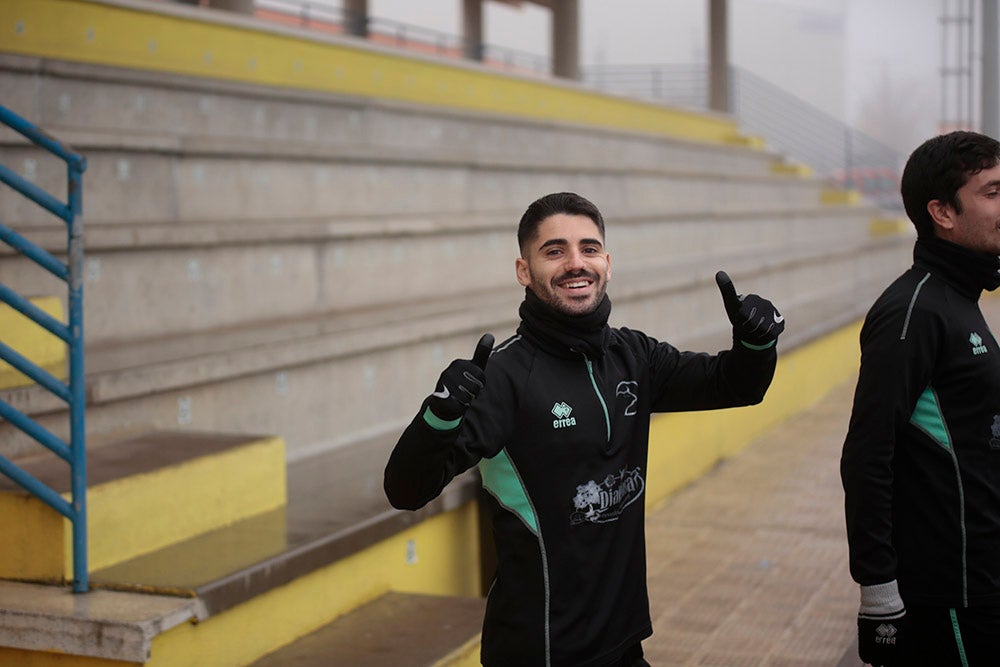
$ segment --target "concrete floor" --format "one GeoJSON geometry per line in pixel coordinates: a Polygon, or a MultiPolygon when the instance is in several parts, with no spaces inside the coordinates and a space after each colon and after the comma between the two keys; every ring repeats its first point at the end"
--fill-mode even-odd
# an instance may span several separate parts
{"type": "MultiPolygon", "coordinates": [[[[647,521],[648,578],[655,635],[644,643],[647,660],[656,667],[705,665],[806,667],[833,666],[852,655],[859,592],[848,572],[839,458],[853,394],[853,381],[834,389],[820,404],[790,420],[650,512],[647,521]]],[[[861,662],[846,660],[843,667],[861,662]]]]}

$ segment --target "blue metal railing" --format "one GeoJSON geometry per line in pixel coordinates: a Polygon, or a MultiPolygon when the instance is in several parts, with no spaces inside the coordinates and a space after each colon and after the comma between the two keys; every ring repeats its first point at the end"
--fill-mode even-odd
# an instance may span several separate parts
{"type": "Polygon", "coordinates": [[[67,166],[67,203],[63,202],[5,166],[0,164],[0,180],[64,221],[68,229],[68,263],[64,263],[50,253],[0,222],[0,240],[68,284],[69,324],[64,325],[6,286],[0,283],[0,299],[66,343],[69,354],[69,383],[65,383],[0,341],[0,358],[68,404],[70,415],[70,444],[65,442],[5,401],[0,400],[0,417],[26,433],[68,463],[71,471],[71,501],[67,502],[62,496],[9,460],[0,455],[0,471],[71,521],[73,536],[73,591],[80,593],[88,591],[86,487],[85,403],[83,326],[83,274],[82,177],[87,160],[33,124],[0,105],[0,121],[65,162],[67,166]]]}

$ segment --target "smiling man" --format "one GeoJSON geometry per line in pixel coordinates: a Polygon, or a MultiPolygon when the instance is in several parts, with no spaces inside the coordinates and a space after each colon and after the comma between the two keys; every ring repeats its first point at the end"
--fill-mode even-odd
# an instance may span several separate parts
{"type": "Polygon", "coordinates": [[[483,629],[481,660],[488,667],[608,667],[645,665],[641,643],[652,631],[645,584],[644,497],[650,413],[701,410],[760,403],[771,381],[776,363],[776,342],[785,321],[769,302],[756,295],[739,296],[725,272],[715,276],[734,332],[733,348],[715,355],[680,351],[641,332],[607,325],[612,303],[606,293],[611,270],[603,217],[595,205],[574,193],[556,193],[540,198],[529,206],[518,225],[519,256],[514,263],[517,281],[526,288],[517,333],[491,351],[493,338],[488,334],[481,339],[472,359],[452,361],[398,442],[385,469],[385,491],[393,506],[416,510],[435,497],[454,476],[478,464],[485,490],[497,549],[497,570],[489,593],[483,629]]]}
{"type": "Polygon", "coordinates": [[[1000,349],[979,308],[980,293],[1000,287],[1000,143],[984,135],[961,131],[929,139],[912,153],[903,171],[901,190],[906,211],[917,231],[913,266],[887,288],[869,311],[861,332],[861,365],[850,424],[841,459],[851,572],[861,591],[858,625],[859,656],[869,665],[995,666],[1000,655],[1000,349]]]}

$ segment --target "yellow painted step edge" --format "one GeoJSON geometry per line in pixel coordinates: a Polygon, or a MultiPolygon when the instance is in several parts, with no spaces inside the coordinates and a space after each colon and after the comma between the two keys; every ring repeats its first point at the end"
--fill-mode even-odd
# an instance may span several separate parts
{"type": "Polygon", "coordinates": [[[846,205],[857,205],[861,203],[861,195],[859,191],[850,189],[825,188],[820,195],[820,203],[827,205],[841,206],[846,205]]]}
{"type": "Polygon", "coordinates": [[[771,173],[778,175],[796,176],[802,178],[808,178],[812,176],[814,172],[808,165],[792,162],[776,162],[771,165],[771,173]]]}
{"type": "Polygon", "coordinates": [[[505,74],[458,61],[428,58],[375,46],[351,38],[328,36],[247,20],[225,12],[199,14],[161,3],[133,4],[79,0],[5,0],[0,3],[0,26],[7,26],[2,51],[31,56],[213,78],[286,88],[322,91],[545,120],[563,121],[718,144],[742,143],[734,118],[607,95],[567,82],[505,74]]]}
{"type": "Polygon", "coordinates": [[[870,221],[869,230],[871,238],[880,238],[890,236],[904,235],[915,231],[912,225],[908,219],[903,217],[894,218],[882,217],[875,217],[870,221]]]}

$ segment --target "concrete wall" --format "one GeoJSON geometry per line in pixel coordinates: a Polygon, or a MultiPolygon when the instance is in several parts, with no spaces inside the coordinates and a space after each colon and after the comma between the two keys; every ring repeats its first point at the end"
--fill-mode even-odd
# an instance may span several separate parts
{"type": "MultiPolygon", "coordinates": [[[[90,443],[94,445],[155,427],[283,435],[291,458],[399,431],[452,357],[466,356],[482,331],[493,331],[500,340],[514,330],[521,291],[513,277],[516,223],[527,204],[548,191],[575,190],[595,201],[605,213],[615,275],[611,288],[615,320],[688,348],[714,350],[728,345],[728,326],[712,276],[719,267],[729,271],[741,291],[758,291],[774,299],[787,317],[789,346],[859,317],[883,284],[908,261],[909,239],[871,237],[871,207],[822,205],[823,183],[781,170],[782,157],[746,144],[688,140],[648,131],[600,128],[570,119],[533,118],[338,93],[0,52],[0,81],[6,104],[85,154],[86,318],[90,443]]],[[[65,187],[62,168],[16,136],[0,133],[0,161],[54,193],[65,187]]],[[[56,253],[64,246],[65,231],[23,200],[0,192],[0,219],[56,253]]],[[[0,281],[30,295],[63,294],[56,282],[5,249],[0,249],[0,281]]],[[[61,404],[34,386],[4,392],[2,397],[58,434],[66,430],[61,404]]],[[[0,454],[17,457],[38,451],[34,443],[0,424],[0,454]]]]}

